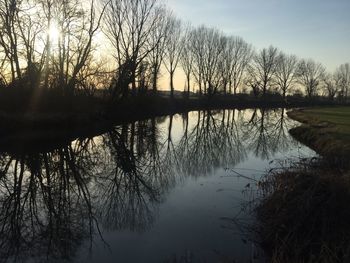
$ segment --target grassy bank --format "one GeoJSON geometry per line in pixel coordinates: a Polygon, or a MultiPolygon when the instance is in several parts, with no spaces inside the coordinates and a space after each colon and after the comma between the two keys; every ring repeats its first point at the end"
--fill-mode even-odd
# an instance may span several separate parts
{"type": "Polygon", "coordinates": [[[290,117],[303,123],[303,125],[290,131],[292,135],[302,142],[315,149],[322,157],[318,159],[313,158],[309,160],[303,159],[292,162],[279,168],[270,171],[259,184],[262,192],[262,198],[256,209],[258,221],[257,228],[259,239],[271,262],[277,263],[282,262],[350,262],[350,229],[349,225],[350,213],[348,208],[350,200],[350,179],[349,164],[350,142],[350,107],[319,107],[313,108],[294,110],[287,113],[290,117]]]}
{"type": "Polygon", "coordinates": [[[303,125],[295,128],[290,131],[291,134],[300,141],[314,149],[319,153],[327,158],[334,158],[343,160],[343,162],[347,162],[350,155],[350,107],[341,107],[320,107],[295,110],[288,112],[288,116],[303,123],[303,125]]]}

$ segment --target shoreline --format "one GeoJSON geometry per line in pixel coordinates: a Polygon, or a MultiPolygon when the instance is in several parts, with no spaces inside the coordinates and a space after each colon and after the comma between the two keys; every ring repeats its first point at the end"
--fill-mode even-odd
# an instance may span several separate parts
{"type": "MultiPolygon", "coordinates": [[[[307,109],[301,108],[303,109],[296,109],[287,112],[287,115],[294,120],[301,122],[301,125],[289,131],[294,138],[311,148],[330,161],[345,165],[347,164],[350,152],[350,145],[349,138],[343,135],[342,129],[338,123],[332,121],[332,119],[322,119],[322,113],[318,116],[309,112],[314,109],[316,112],[317,108],[311,108],[307,109]]],[[[340,109],[345,109],[345,107],[333,107],[333,111],[340,109]]],[[[349,108],[349,114],[350,112],[350,106],[349,108]]]]}
{"type": "MultiPolygon", "coordinates": [[[[89,138],[106,132],[116,125],[128,122],[152,118],[201,110],[245,109],[252,108],[266,108],[270,109],[279,108],[289,108],[306,106],[311,102],[304,100],[292,101],[287,103],[283,101],[270,99],[265,100],[244,96],[234,96],[220,97],[209,99],[205,97],[201,98],[172,98],[157,96],[142,96],[132,98],[113,104],[108,103],[102,99],[90,98],[85,98],[77,100],[77,104],[73,98],[64,109],[56,106],[54,110],[46,111],[44,107],[26,112],[20,111],[8,113],[0,108],[0,120],[2,124],[0,128],[0,145],[3,149],[12,148],[25,149],[28,145],[43,144],[49,144],[70,141],[79,138],[89,138]]],[[[326,101],[320,101],[312,103],[314,105],[331,105],[326,101]]],[[[45,106],[50,104],[46,102],[45,106]]]]}

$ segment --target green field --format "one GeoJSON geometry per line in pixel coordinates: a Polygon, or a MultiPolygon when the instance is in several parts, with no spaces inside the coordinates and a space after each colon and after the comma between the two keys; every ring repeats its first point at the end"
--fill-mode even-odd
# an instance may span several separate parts
{"type": "Polygon", "coordinates": [[[350,142],[350,107],[321,107],[319,108],[314,108],[306,109],[302,111],[305,115],[305,117],[311,120],[315,124],[322,122],[328,122],[332,125],[326,128],[328,132],[337,137],[337,139],[343,139],[350,142]]]}
{"type": "Polygon", "coordinates": [[[312,146],[320,153],[337,154],[348,154],[350,150],[350,107],[341,106],[343,107],[320,107],[296,110],[294,110],[288,113],[290,117],[305,124],[291,131],[293,135],[312,146]]]}

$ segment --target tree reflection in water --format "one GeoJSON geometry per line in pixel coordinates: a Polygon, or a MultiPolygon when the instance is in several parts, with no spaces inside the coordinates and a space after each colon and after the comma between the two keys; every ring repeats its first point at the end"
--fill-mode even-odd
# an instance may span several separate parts
{"type": "Polygon", "coordinates": [[[49,255],[53,257],[68,258],[74,253],[83,238],[90,238],[96,225],[96,220],[91,202],[91,197],[88,185],[93,175],[93,171],[88,168],[97,165],[96,152],[90,147],[92,140],[85,140],[78,143],[73,143],[62,148],[49,153],[23,154],[25,153],[11,155],[5,153],[1,154],[0,203],[0,252],[1,259],[11,258],[19,262],[29,256],[49,255]]]}
{"type": "Polygon", "coordinates": [[[160,193],[162,184],[160,175],[161,167],[158,168],[159,156],[157,144],[157,137],[153,133],[157,133],[154,121],[152,119],[150,127],[144,122],[117,127],[104,136],[104,146],[109,149],[109,160],[104,160],[111,165],[99,178],[99,182],[97,196],[98,209],[100,213],[104,227],[108,229],[125,229],[136,230],[140,231],[150,226],[154,218],[154,212],[156,207],[156,203],[160,201],[160,193]]]}
{"type": "Polygon", "coordinates": [[[174,125],[178,125],[175,116],[146,120],[117,126],[107,133],[92,139],[79,139],[55,150],[26,153],[2,152],[0,157],[0,261],[12,260],[21,262],[33,256],[37,260],[50,258],[71,259],[84,240],[93,238],[100,233],[100,228],[106,231],[125,229],[133,231],[144,231],[151,227],[157,216],[159,203],[166,197],[165,193],[186,176],[195,177],[209,175],[216,168],[233,167],[246,159],[250,152],[262,159],[270,159],[277,151],[286,150],[293,142],[287,134],[290,124],[284,116],[284,110],[273,110],[258,109],[252,110],[199,111],[181,115],[182,121],[182,131],[179,135],[179,127],[174,130],[174,125]]]}
{"type": "Polygon", "coordinates": [[[180,159],[181,167],[180,167],[185,174],[193,176],[198,176],[208,174],[214,169],[220,167],[226,167],[240,162],[247,156],[240,137],[241,135],[234,117],[230,120],[231,114],[235,115],[235,111],[225,111],[216,113],[208,111],[197,112],[197,118],[189,132],[186,132],[178,144],[177,151],[178,158],[180,159]]]}
{"type": "Polygon", "coordinates": [[[244,133],[243,139],[248,150],[254,153],[256,157],[260,158],[264,160],[268,160],[272,158],[277,151],[281,152],[285,151],[293,145],[295,145],[295,142],[288,134],[289,129],[292,128],[292,124],[290,120],[286,120],[285,109],[272,110],[262,109],[254,109],[248,120],[243,121],[243,135],[244,133]]]}

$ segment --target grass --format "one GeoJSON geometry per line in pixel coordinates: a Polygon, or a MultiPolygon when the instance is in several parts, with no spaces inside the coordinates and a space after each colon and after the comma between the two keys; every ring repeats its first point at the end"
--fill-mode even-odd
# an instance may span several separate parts
{"type": "Polygon", "coordinates": [[[262,201],[257,208],[258,224],[258,231],[261,243],[271,262],[275,263],[302,262],[350,262],[350,212],[348,208],[350,200],[350,178],[348,174],[342,173],[324,165],[324,162],[320,162],[317,167],[314,163],[300,162],[293,167],[272,171],[266,176],[261,184],[263,195],[262,201]]]}
{"type": "Polygon", "coordinates": [[[348,161],[350,152],[350,107],[343,106],[341,107],[320,107],[305,109],[294,110],[288,113],[288,116],[303,123],[302,126],[295,128],[290,131],[292,135],[302,142],[314,149],[319,153],[327,157],[334,157],[346,160],[343,161],[348,161]]]}
{"type": "Polygon", "coordinates": [[[312,108],[298,111],[299,116],[304,114],[304,121],[311,124],[331,124],[327,127],[327,131],[333,136],[338,139],[350,142],[350,107],[319,107],[317,108],[312,108]]]}

